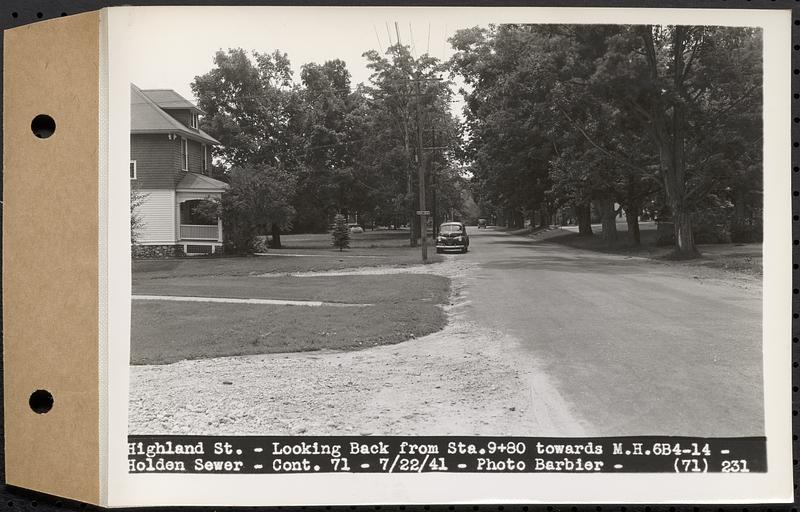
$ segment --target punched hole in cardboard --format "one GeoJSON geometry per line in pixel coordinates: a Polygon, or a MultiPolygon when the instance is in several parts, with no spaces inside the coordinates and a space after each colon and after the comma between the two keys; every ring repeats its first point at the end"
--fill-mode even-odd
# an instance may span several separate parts
{"type": "Polygon", "coordinates": [[[32,120],[31,129],[34,135],[38,138],[46,139],[52,136],[56,128],[56,124],[53,118],[46,114],[39,114],[32,120]]]}
{"type": "Polygon", "coordinates": [[[52,395],[48,390],[35,390],[30,396],[29,401],[30,408],[37,414],[44,414],[48,412],[52,409],[54,400],[52,395]]]}

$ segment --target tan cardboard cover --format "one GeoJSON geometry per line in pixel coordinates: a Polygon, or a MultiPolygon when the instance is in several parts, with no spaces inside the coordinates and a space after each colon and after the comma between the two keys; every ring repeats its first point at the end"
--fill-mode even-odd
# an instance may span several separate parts
{"type": "Polygon", "coordinates": [[[100,496],[99,432],[98,301],[98,165],[100,14],[95,12],[42,22],[4,32],[4,207],[3,240],[5,465],[7,484],[97,504],[100,496]],[[53,408],[46,414],[36,414],[28,405],[30,394],[39,388],[50,391],[54,398],[53,408]],[[38,114],[49,114],[56,122],[55,134],[41,140],[32,134],[31,121],[38,114]]]}

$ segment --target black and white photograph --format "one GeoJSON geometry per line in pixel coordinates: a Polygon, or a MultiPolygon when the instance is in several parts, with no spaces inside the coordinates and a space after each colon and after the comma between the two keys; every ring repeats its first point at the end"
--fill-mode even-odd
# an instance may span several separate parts
{"type": "Polygon", "coordinates": [[[779,502],[791,496],[791,221],[790,10],[686,9],[402,7],[121,7],[107,10],[108,148],[109,252],[109,496],[113,505],[278,505],[412,503],[704,503],[779,502]]]}
{"type": "Polygon", "coordinates": [[[763,303],[764,178],[769,169],[764,166],[764,41],[761,27],[719,24],[611,24],[576,18],[574,23],[461,22],[440,13],[423,21],[372,13],[342,27],[310,12],[287,21],[268,14],[247,17],[181,10],[183,18],[153,16],[155,29],[137,34],[131,44],[142,57],[130,63],[130,214],[132,277],[128,430],[130,435],[581,436],[765,437],[763,303]]]}
{"type": "Polygon", "coordinates": [[[131,292],[127,427],[130,436],[475,436],[575,438],[649,436],[767,439],[765,336],[764,247],[769,235],[765,179],[788,170],[765,166],[765,150],[774,138],[766,124],[765,31],[758,23],[736,22],[618,23],[574,17],[572,22],[446,15],[446,8],[426,16],[334,11],[336,23],[311,10],[243,12],[184,10],[179,23],[156,10],[130,14],[131,31],[126,68],[130,98],[130,232],[131,292]]]}

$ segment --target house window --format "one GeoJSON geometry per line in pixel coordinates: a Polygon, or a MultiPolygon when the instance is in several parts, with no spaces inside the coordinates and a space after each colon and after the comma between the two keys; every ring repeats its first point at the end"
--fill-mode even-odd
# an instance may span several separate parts
{"type": "Polygon", "coordinates": [[[137,173],[136,160],[131,160],[130,163],[129,171],[130,175],[130,179],[133,180],[137,179],[137,173]]]}
{"type": "Polygon", "coordinates": [[[181,160],[182,170],[188,171],[188,139],[181,137],[181,160]]]}
{"type": "Polygon", "coordinates": [[[208,169],[208,150],[207,145],[203,144],[203,156],[202,167],[203,173],[206,173],[208,169]]]}
{"type": "Polygon", "coordinates": [[[193,128],[197,129],[198,127],[198,114],[193,113],[191,114],[190,123],[190,127],[193,128]]]}

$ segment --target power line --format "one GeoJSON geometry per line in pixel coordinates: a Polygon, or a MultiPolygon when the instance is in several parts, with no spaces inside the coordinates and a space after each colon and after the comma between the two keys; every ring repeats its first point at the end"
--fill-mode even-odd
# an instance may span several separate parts
{"type": "Polygon", "coordinates": [[[378,45],[381,51],[381,53],[384,53],[383,47],[379,36],[376,28],[374,24],[373,23],[373,28],[376,36],[377,42],[378,40],[378,45]]]}
{"type": "Polygon", "coordinates": [[[410,43],[411,47],[412,57],[416,58],[415,44],[415,40],[413,35],[413,31],[411,22],[409,22],[410,43]]]}
{"type": "Polygon", "coordinates": [[[429,21],[428,26],[427,43],[426,50],[426,54],[429,54],[430,52],[430,44],[431,28],[431,24],[429,21]]]}
{"type": "Polygon", "coordinates": [[[447,24],[445,24],[444,29],[444,35],[442,55],[442,61],[446,60],[445,59],[446,54],[447,36],[447,24]]]}

